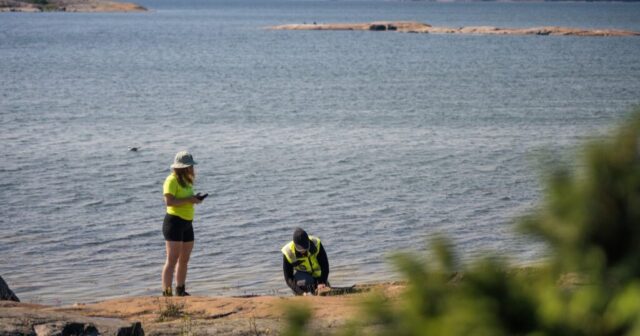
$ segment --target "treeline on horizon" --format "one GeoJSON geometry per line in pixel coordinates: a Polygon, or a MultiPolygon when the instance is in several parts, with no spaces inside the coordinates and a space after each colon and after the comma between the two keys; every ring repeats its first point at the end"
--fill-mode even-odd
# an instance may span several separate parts
{"type": "MultiPolygon", "coordinates": [[[[459,262],[452,244],[445,238],[435,238],[430,245],[431,253],[425,256],[398,253],[391,259],[408,283],[404,293],[398,298],[390,298],[381,293],[372,294],[362,303],[359,315],[338,331],[336,335],[485,335],[489,336],[510,335],[640,335],[640,106],[611,135],[584,144],[577,163],[556,163],[545,172],[545,192],[539,206],[518,220],[518,231],[528,239],[544,242],[550,253],[544,264],[531,268],[517,268],[509,263],[508,256],[493,254],[464,265],[459,262]]],[[[327,335],[324,331],[312,329],[313,318],[308,307],[301,306],[288,310],[288,323],[283,335],[327,335]]]]}

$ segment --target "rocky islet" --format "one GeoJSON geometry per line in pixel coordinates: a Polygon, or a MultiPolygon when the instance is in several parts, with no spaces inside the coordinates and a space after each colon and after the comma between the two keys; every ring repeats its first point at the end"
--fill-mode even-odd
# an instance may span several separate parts
{"type": "Polygon", "coordinates": [[[317,23],[289,24],[267,27],[270,30],[332,30],[355,31],[391,31],[409,33],[455,34],[486,35],[534,35],[583,36],[640,36],[640,32],[616,29],[588,29],[564,27],[549,26],[525,28],[504,28],[489,26],[473,26],[453,28],[445,27],[437,27],[424,23],[412,21],[378,21],[380,22],[360,23],[335,23],[319,24],[317,23]]]}

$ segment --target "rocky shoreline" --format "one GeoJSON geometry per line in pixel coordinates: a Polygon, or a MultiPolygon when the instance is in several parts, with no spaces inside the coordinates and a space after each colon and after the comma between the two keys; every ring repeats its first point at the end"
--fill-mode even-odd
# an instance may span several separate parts
{"type": "MultiPolygon", "coordinates": [[[[281,335],[299,320],[300,314],[311,316],[304,327],[318,334],[339,334],[354,323],[361,322],[372,312],[363,308],[379,298],[393,306],[406,300],[407,291],[411,284],[403,281],[372,284],[364,284],[347,287],[335,287],[316,296],[268,296],[252,295],[223,297],[198,296],[180,297],[146,296],[142,297],[125,297],[92,303],[77,303],[67,306],[53,306],[7,301],[10,297],[8,285],[4,291],[7,296],[0,298],[0,336],[19,335],[53,336],[62,335],[214,335],[281,335]]],[[[556,285],[565,291],[585,284],[585,278],[579,274],[567,273],[557,280],[556,285]]],[[[508,277],[530,277],[534,280],[539,273],[539,267],[519,267],[505,271],[508,277]]],[[[465,281],[465,273],[455,272],[443,280],[455,289],[465,281]]],[[[364,323],[357,326],[363,330],[363,335],[377,332],[380,325],[364,323]]]]}
{"type": "Polygon", "coordinates": [[[0,0],[0,12],[89,12],[146,12],[146,8],[137,4],[102,0],[0,0]]]}
{"type": "Polygon", "coordinates": [[[267,27],[270,30],[347,30],[370,31],[392,31],[408,33],[458,34],[489,35],[548,35],[571,36],[640,36],[640,32],[614,29],[584,29],[576,28],[547,26],[543,27],[521,28],[503,28],[488,26],[474,26],[454,28],[442,27],[434,27],[425,23],[410,21],[378,21],[380,22],[360,23],[343,23],[321,24],[314,23],[310,24],[306,23],[302,24],[290,24],[267,27]]]}

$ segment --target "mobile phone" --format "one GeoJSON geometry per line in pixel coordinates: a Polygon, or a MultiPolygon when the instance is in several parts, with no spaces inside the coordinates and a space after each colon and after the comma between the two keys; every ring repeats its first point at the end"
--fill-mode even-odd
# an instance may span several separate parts
{"type": "Polygon", "coordinates": [[[194,196],[197,198],[197,199],[202,200],[206,198],[209,194],[207,193],[202,195],[199,193],[194,196]]]}

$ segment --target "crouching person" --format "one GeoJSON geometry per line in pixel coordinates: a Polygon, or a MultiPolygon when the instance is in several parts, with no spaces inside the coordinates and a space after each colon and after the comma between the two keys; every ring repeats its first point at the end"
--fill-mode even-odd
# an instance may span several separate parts
{"type": "Polygon", "coordinates": [[[329,273],[329,264],[327,256],[319,238],[309,235],[301,228],[296,228],[293,235],[293,240],[282,248],[283,258],[283,267],[284,277],[287,284],[293,291],[297,295],[315,295],[320,290],[329,289],[328,277],[329,273]]]}

